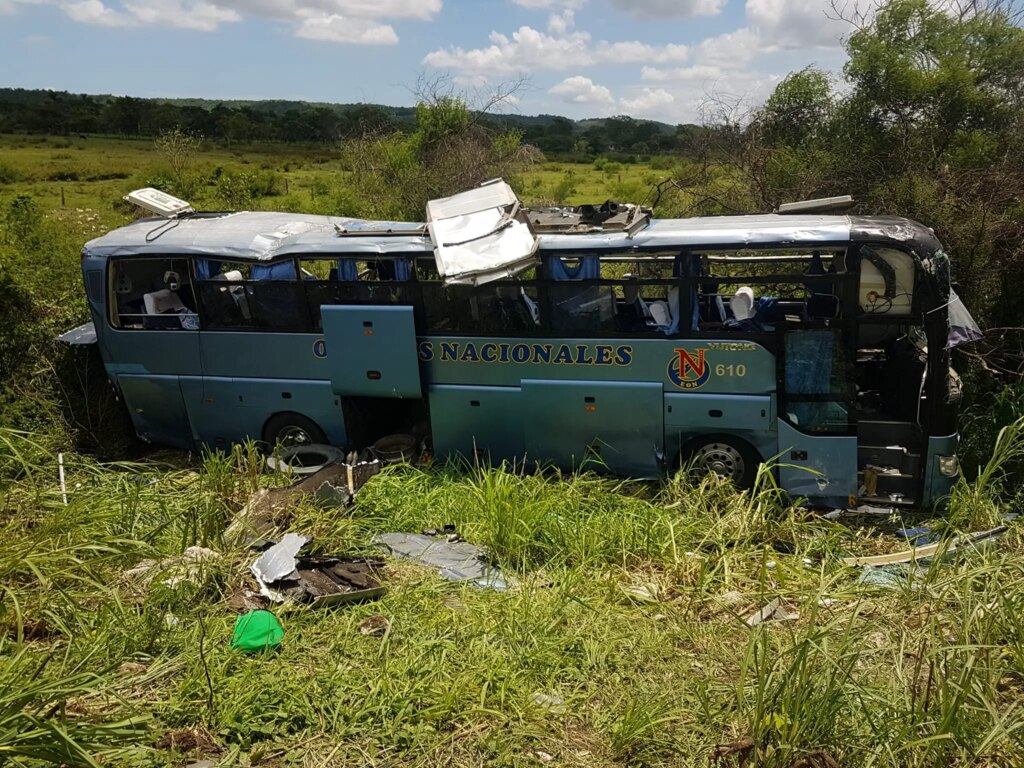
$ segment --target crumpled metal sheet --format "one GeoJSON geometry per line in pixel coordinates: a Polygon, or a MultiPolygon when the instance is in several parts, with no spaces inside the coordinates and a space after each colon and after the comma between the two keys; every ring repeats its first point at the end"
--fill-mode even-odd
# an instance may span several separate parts
{"type": "Polygon", "coordinates": [[[296,556],[301,549],[310,539],[297,534],[289,533],[283,537],[281,541],[268,549],[252,564],[250,569],[261,586],[279,581],[288,577],[296,571],[297,567],[296,556]]]}
{"type": "Polygon", "coordinates": [[[477,586],[499,590],[507,589],[508,585],[499,569],[486,562],[483,549],[464,541],[450,541],[421,534],[403,533],[385,533],[375,538],[374,544],[401,559],[413,560],[421,564],[438,568],[441,576],[451,581],[472,583],[477,586]]]}
{"type": "Polygon", "coordinates": [[[89,322],[67,331],[61,334],[57,337],[57,341],[66,344],[73,346],[83,346],[97,343],[97,334],[94,322],[89,322]]]}
{"type": "Polygon", "coordinates": [[[428,230],[433,244],[438,271],[447,284],[480,284],[513,276],[537,263],[538,240],[527,223],[517,218],[519,200],[507,182],[499,180],[450,197],[429,201],[427,205],[428,230]]]}

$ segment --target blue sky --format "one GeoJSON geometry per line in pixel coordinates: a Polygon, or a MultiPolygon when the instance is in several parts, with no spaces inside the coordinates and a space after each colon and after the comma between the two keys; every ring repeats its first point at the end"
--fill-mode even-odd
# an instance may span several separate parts
{"type": "Polygon", "coordinates": [[[838,72],[843,62],[841,38],[849,28],[827,17],[828,0],[0,0],[0,85],[143,96],[305,100],[409,105],[419,77],[449,76],[456,88],[480,95],[500,84],[522,79],[524,83],[504,109],[530,114],[548,112],[576,118],[620,114],[678,122],[698,120],[710,95],[757,104],[786,73],[810,64],[838,72]]]}

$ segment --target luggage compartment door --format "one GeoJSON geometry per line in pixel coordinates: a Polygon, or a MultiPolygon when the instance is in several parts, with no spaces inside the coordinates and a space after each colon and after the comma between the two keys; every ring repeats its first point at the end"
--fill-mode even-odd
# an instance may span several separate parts
{"type": "Polygon", "coordinates": [[[324,305],[321,309],[328,370],[334,392],[339,395],[407,399],[418,399],[422,397],[413,308],[409,306],[388,306],[324,305]]]}
{"type": "Polygon", "coordinates": [[[659,383],[522,380],[522,407],[525,431],[526,451],[528,459],[572,469],[585,465],[598,470],[603,467],[616,474],[638,477],[650,477],[659,474],[663,463],[664,433],[663,386],[659,383]]]}
{"type": "Polygon", "coordinates": [[[132,375],[122,374],[117,377],[117,382],[137,433],[140,438],[148,442],[189,449],[193,446],[193,437],[178,376],[158,375],[132,375]]]}

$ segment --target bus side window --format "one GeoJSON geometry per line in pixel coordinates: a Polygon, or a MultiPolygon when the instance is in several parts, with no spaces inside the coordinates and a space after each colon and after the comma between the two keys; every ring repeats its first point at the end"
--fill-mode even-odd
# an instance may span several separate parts
{"type": "Polygon", "coordinates": [[[420,284],[426,312],[427,329],[434,333],[474,333],[500,336],[538,333],[540,316],[535,283],[526,281],[509,280],[489,283],[480,286],[446,285],[438,281],[425,281],[420,284]]]}
{"type": "Polygon", "coordinates": [[[841,286],[847,277],[845,271],[836,268],[843,263],[841,251],[819,250],[750,250],[710,252],[704,256],[705,264],[700,286],[701,329],[752,332],[772,332],[780,322],[820,324],[840,317],[842,313],[841,286]]]}
{"type": "Polygon", "coordinates": [[[248,328],[252,323],[252,316],[245,288],[245,283],[249,276],[249,265],[232,263],[209,259],[197,259],[196,264],[196,273],[202,306],[204,327],[210,329],[248,328]]]}
{"type": "Polygon", "coordinates": [[[595,332],[615,330],[616,302],[615,287],[596,284],[602,277],[602,262],[597,254],[571,254],[549,253],[542,257],[545,273],[549,280],[547,287],[548,302],[546,316],[552,330],[558,332],[595,332]]]}
{"type": "Polygon", "coordinates": [[[122,329],[147,330],[195,330],[199,328],[199,318],[195,311],[196,301],[188,261],[184,259],[128,259],[111,260],[110,306],[110,319],[113,326],[122,329]]]}
{"type": "Polygon", "coordinates": [[[321,307],[325,305],[370,305],[374,304],[408,306],[418,304],[418,285],[413,279],[413,259],[408,257],[385,257],[366,259],[364,255],[335,255],[326,258],[304,259],[300,262],[301,285],[310,314],[313,330],[322,330],[321,307]]]}

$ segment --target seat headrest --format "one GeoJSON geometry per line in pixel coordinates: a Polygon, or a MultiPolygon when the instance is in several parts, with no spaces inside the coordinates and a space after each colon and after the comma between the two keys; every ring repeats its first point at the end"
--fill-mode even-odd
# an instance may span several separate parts
{"type": "Polygon", "coordinates": [[[163,314],[169,312],[176,312],[186,308],[177,294],[168,289],[162,289],[150,293],[144,294],[143,300],[146,314],[153,315],[163,314]]]}
{"type": "Polygon", "coordinates": [[[754,310],[755,296],[752,288],[744,286],[736,291],[734,295],[730,300],[730,306],[736,320],[746,320],[754,317],[754,310]]]}

